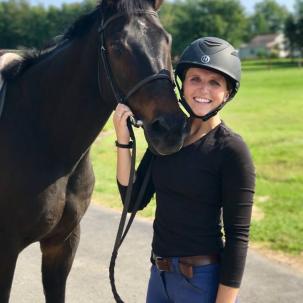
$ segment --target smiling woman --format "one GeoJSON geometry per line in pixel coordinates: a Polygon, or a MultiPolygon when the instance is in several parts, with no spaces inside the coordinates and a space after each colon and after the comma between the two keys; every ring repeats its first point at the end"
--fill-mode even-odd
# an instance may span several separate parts
{"type": "MultiPolygon", "coordinates": [[[[190,303],[235,303],[243,274],[247,249],[255,181],[254,167],[247,147],[242,138],[226,126],[221,120],[218,112],[238,91],[241,72],[241,64],[237,52],[227,41],[213,37],[205,37],[195,41],[184,51],[176,68],[176,74],[182,82],[180,89],[181,101],[189,111],[188,128],[189,132],[181,149],[173,154],[164,156],[160,155],[153,155],[148,148],[138,168],[129,211],[131,211],[138,196],[145,176],[151,165],[147,188],[141,197],[139,209],[144,209],[155,193],[157,206],[155,216],[151,258],[152,264],[146,303],[162,302],[190,303]]],[[[126,118],[132,115],[132,111],[126,106],[118,105],[114,117],[117,140],[125,146],[117,146],[117,180],[122,199],[125,201],[130,167],[130,156],[129,133],[126,124],[126,118]]]]}
{"type": "MultiPolygon", "coordinates": [[[[189,45],[184,51],[176,68],[176,76],[182,81],[184,81],[182,89],[179,85],[179,82],[177,82],[181,97],[181,102],[191,115],[206,121],[217,114],[226,104],[229,101],[233,98],[239,89],[241,76],[241,64],[238,56],[238,52],[227,42],[221,39],[215,38],[210,38],[206,37],[206,38],[196,40],[189,45]],[[186,100],[184,88],[186,88],[190,90],[194,88],[199,89],[204,89],[211,86],[213,92],[226,91],[220,97],[216,106],[212,106],[208,112],[203,115],[194,112],[193,108],[188,104],[191,98],[187,99],[186,100]],[[206,80],[210,81],[207,86],[201,84],[206,80]],[[197,76],[188,81],[190,76],[191,77],[195,75],[197,76]]],[[[201,96],[202,91],[198,91],[198,96],[201,96]]],[[[214,100],[208,100],[214,105],[214,100]]]]}

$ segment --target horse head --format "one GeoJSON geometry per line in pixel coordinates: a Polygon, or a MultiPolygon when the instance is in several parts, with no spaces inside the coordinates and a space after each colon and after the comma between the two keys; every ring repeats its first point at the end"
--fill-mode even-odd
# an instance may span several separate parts
{"type": "Polygon", "coordinates": [[[143,121],[144,134],[151,150],[162,155],[169,154],[177,151],[182,147],[184,138],[186,134],[186,118],[178,106],[178,101],[174,91],[172,66],[171,61],[171,37],[163,28],[156,13],[163,1],[151,0],[139,0],[135,1],[119,0],[103,0],[102,4],[104,13],[100,33],[103,52],[102,61],[115,95],[118,102],[124,102],[131,108],[136,118],[143,121]]]}

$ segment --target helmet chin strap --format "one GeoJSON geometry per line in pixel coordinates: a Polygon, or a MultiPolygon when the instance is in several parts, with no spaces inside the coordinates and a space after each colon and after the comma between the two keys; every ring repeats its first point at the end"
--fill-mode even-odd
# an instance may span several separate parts
{"type": "Polygon", "coordinates": [[[183,96],[180,100],[180,102],[188,113],[190,117],[199,118],[197,119],[202,119],[204,122],[208,120],[212,117],[216,115],[225,105],[228,102],[223,102],[218,106],[214,109],[205,115],[201,116],[195,114],[192,110],[188,104],[185,100],[183,96]]]}

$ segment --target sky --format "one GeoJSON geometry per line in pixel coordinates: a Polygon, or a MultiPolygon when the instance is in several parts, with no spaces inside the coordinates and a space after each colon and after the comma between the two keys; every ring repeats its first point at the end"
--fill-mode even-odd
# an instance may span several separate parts
{"type": "MultiPolygon", "coordinates": [[[[68,3],[81,2],[81,0],[29,0],[32,4],[36,4],[41,3],[45,5],[45,6],[49,5],[53,5],[58,6],[60,7],[62,3],[68,3]]],[[[255,0],[257,1],[251,0],[240,0],[240,1],[245,8],[248,13],[252,12],[253,10],[254,5],[261,1],[255,0]]],[[[276,0],[276,2],[287,7],[289,11],[293,11],[293,5],[294,7],[295,0],[276,0]]]]}

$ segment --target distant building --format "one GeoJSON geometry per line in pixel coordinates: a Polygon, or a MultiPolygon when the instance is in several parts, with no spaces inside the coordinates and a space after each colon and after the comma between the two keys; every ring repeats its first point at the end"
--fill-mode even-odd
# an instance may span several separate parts
{"type": "Polygon", "coordinates": [[[241,59],[251,59],[255,58],[272,56],[280,58],[286,58],[289,54],[288,43],[286,37],[281,33],[277,33],[275,34],[257,35],[247,44],[241,46],[239,50],[239,54],[241,59]]]}

